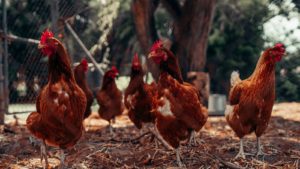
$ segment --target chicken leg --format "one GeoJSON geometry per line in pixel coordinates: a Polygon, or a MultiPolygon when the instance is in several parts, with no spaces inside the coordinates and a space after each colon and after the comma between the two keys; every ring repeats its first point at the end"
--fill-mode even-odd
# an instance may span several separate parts
{"type": "Polygon", "coordinates": [[[43,139],[43,142],[41,144],[41,161],[43,168],[43,169],[47,169],[49,165],[48,163],[47,152],[45,141],[43,139]],[[43,159],[45,159],[45,163],[43,166],[43,159]]]}
{"type": "MultiPolygon", "coordinates": [[[[151,127],[148,128],[150,132],[154,135],[157,140],[162,143],[163,146],[169,150],[173,150],[173,149],[162,137],[158,132],[158,130],[155,125],[154,129],[149,128],[151,127]]],[[[156,147],[158,145],[156,141],[156,147]]]]}
{"type": "Polygon", "coordinates": [[[257,137],[257,151],[256,156],[258,156],[262,155],[262,156],[266,154],[262,151],[263,147],[261,144],[260,137],[257,137]]]}
{"type": "Polygon", "coordinates": [[[175,150],[176,152],[176,156],[178,167],[183,168],[184,166],[184,165],[181,160],[180,153],[180,148],[179,147],[175,150]]]}
{"type": "Polygon", "coordinates": [[[113,120],[109,120],[109,131],[111,136],[113,136],[114,135],[113,126],[112,127],[113,120]]]}
{"type": "Polygon", "coordinates": [[[64,168],[65,154],[63,149],[60,149],[60,167],[58,168],[63,169],[64,169],[64,168]]]}
{"type": "Polygon", "coordinates": [[[191,135],[189,139],[189,146],[197,146],[198,144],[198,142],[196,138],[196,131],[192,130],[194,131],[191,131],[191,135]]]}
{"type": "Polygon", "coordinates": [[[29,141],[32,146],[34,146],[39,145],[39,141],[34,138],[35,137],[29,136],[29,141]]]}
{"type": "Polygon", "coordinates": [[[244,159],[245,159],[245,155],[243,147],[243,138],[240,138],[240,148],[238,153],[235,157],[234,159],[236,159],[240,157],[244,159]]]}

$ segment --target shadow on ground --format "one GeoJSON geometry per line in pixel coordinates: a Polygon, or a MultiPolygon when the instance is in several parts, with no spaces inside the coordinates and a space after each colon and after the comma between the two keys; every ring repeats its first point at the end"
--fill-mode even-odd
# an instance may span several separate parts
{"type": "MultiPolygon", "coordinates": [[[[261,139],[264,146],[264,152],[269,154],[263,157],[247,156],[246,160],[240,159],[232,159],[238,151],[239,145],[239,141],[227,124],[223,117],[211,117],[206,125],[197,136],[198,145],[191,146],[185,145],[181,145],[182,158],[187,168],[254,168],[299,168],[300,150],[300,122],[299,113],[292,118],[285,118],[286,111],[276,112],[272,118],[269,127],[261,139]]],[[[113,135],[111,135],[107,127],[107,123],[100,120],[97,116],[93,116],[85,122],[87,130],[83,135],[77,145],[72,149],[67,151],[66,164],[68,168],[89,168],[93,169],[106,168],[163,168],[176,167],[175,152],[166,150],[161,144],[156,148],[153,136],[149,133],[147,129],[149,125],[138,131],[129,121],[127,117],[124,115],[117,119],[113,135]]],[[[1,127],[0,142],[0,168],[42,168],[39,156],[39,142],[35,145],[29,143],[29,134],[25,126],[6,125],[1,127]]],[[[256,139],[254,134],[245,137],[245,151],[254,154],[256,151],[256,139]]],[[[49,148],[49,160],[52,168],[57,168],[59,164],[58,154],[58,150],[54,148],[49,148]]]]}

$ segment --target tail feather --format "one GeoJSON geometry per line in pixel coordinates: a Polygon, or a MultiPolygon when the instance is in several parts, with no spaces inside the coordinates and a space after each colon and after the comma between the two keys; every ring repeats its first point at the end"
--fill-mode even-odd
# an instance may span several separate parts
{"type": "Polygon", "coordinates": [[[231,80],[230,78],[231,85],[232,87],[239,83],[240,81],[241,83],[240,75],[238,71],[233,71],[231,74],[231,80]]]}
{"type": "Polygon", "coordinates": [[[225,112],[225,117],[227,118],[233,111],[234,107],[230,105],[226,105],[226,108],[224,114],[225,112]]]}

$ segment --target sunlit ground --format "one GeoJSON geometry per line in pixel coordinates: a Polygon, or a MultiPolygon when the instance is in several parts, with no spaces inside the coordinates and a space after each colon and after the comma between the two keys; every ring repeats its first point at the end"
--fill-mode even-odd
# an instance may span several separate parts
{"type": "MultiPolygon", "coordinates": [[[[247,156],[246,160],[239,159],[235,160],[233,158],[238,151],[239,145],[239,141],[232,131],[226,123],[224,117],[210,117],[206,125],[197,136],[198,145],[194,146],[181,145],[182,158],[187,168],[230,168],[234,167],[241,168],[299,168],[300,150],[300,103],[281,103],[275,105],[273,111],[272,118],[268,129],[261,139],[264,146],[264,152],[268,154],[263,157],[247,156]]],[[[118,117],[114,126],[115,136],[111,135],[107,127],[107,122],[99,118],[97,113],[93,113],[84,123],[87,131],[83,135],[81,139],[75,147],[67,151],[66,164],[68,168],[161,168],[176,167],[176,158],[173,151],[168,151],[160,144],[156,149],[152,136],[148,132],[147,127],[140,131],[136,129],[125,115],[118,117]],[[147,134],[139,138],[143,133],[147,134]]],[[[40,150],[39,145],[32,145],[29,142],[29,134],[25,126],[20,125],[16,126],[16,120],[11,120],[8,125],[1,127],[0,168],[7,168],[8,166],[12,168],[42,168],[39,157],[40,150]]],[[[253,134],[246,137],[244,146],[245,152],[254,154],[256,150],[255,136],[253,134]]],[[[50,148],[48,155],[50,164],[52,168],[57,168],[59,164],[58,151],[56,148],[50,148]]],[[[23,119],[19,118],[18,123],[23,124],[23,119]]]]}

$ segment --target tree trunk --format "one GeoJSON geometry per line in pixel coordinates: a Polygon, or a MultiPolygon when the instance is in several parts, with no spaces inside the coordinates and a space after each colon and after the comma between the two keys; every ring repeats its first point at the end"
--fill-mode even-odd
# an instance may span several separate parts
{"type": "Polygon", "coordinates": [[[214,12],[215,4],[215,0],[195,0],[191,1],[186,1],[182,9],[182,14],[179,19],[175,20],[174,35],[175,41],[171,49],[179,58],[184,79],[186,80],[187,72],[192,71],[203,71],[206,61],[206,55],[207,43],[211,24],[214,12]]]}
{"type": "MultiPolygon", "coordinates": [[[[170,13],[174,20],[174,40],[171,49],[179,59],[183,77],[186,81],[188,71],[203,71],[206,61],[206,52],[208,36],[209,36],[210,27],[213,17],[216,1],[214,0],[186,0],[182,6],[178,0],[160,0],[168,12],[170,13]]],[[[132,10],[139,42],[145,53],[149,52],[149,49],[152,43],[158,38],[157,35],[154,23],[154,12],[158,4],[158,1],[142,0],[133,0],[132,6],[132,10]]],[[[158,79],[157,68],[152,62],[148,61],[148,66],[155,79],[158,79]]]]}
{"type": "Polygon", "coordinates": [[[3,61],[3,56],[2,43],[2,39],[0,39],[0,125],[3,125],[4,123],[4,114],[7,112],[5,102],[5,98],[8,97],[4,94],[8,92],[6,91],[5,90],[5,86],[4,79],[5,81],[4,74],[4,70],[3,72],[4,67],[3,63],[2,59],[3,61]]]}
{"type": "MultiPolygon", "coordinates": [[[[145,55],[147,55],[150,49],[153,42],[158,39],[158,36],[155,27],[154,15],[153,15],[158,5],[158,1],[156,0],[133,0],[132,5],[132,9],[134,21],[138,39],[140,43],[142,49],[145,55]]],[[[151,60],[147,59],[147,66],[155,80],[157,80],[159,75],[159,70],[157,65],[151,60]]]]}

